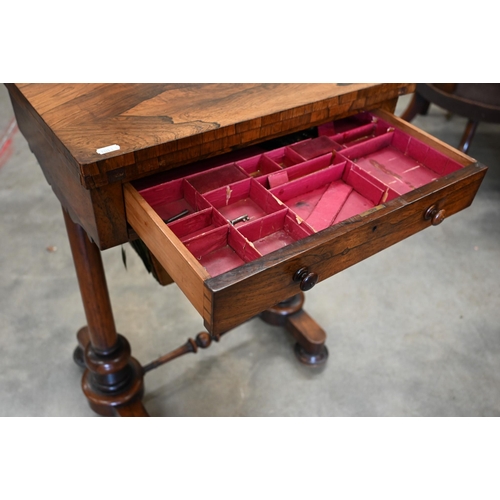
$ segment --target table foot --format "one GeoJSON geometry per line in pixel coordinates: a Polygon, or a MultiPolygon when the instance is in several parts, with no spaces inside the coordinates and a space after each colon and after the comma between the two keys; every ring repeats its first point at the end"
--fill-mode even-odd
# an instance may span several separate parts
{"type": "Polygon", "coordinates": [[[329,355],[327,347],[324,344],[319,350],[319,352],[315,353],[306,352],[304,348],[297,342],[294,347],[294,353],[298,360],[303,364],[313,366],[317,366],[322,365],[326,362],[329,355]]]}
{"type": "Polygon", "coordinates": [[[293,336],[297,342],[294,351],[299,361],[304,364],[311,366],[318,366],[324,364],[328,357],[328,351],[325,345],[326,339],[326,332],[303,310],[304,294],[300,293],[285,301],[280,303],[269,309],[263,312],[260,316],[263,321],[275,326],[284,326],[293,336]]]}
{"type": "Polygon", "coordinates": [[[104,416],[117,416],[122,411],[132,416],[130,408],[139,408],[144,392],[143,369],[139,362],[134,358],[130,356],[130,347],[124,336],[118,335],[118,345],[116,350],[108,354],[97,353],[89,343],[85,353],[85,363],[88,368],[84,372],[82,380],[82,388],[91,408],[97,413],[104,416]]]}
{"type": "Polygon", "coordinates": [[[88,327],[84,326],[77,333],[78,346],[74,349],[73,358],[76,364],[85,370],[82,381],[82,387],[91,407],[96,413],[106,416],[149,416],[140,401],[144,391],[143,381],[144,371],[137,361],[130,357],[130,348],[127,340],[119,334],[117,347],[108,354],[98,353],[91,346],[88,327]],[[91,359],[87,363],[86,359],[91,359]]]}
{"type": "Polygon", "coordinates": [[[115,416],[122,417],[148,417],[150,416],[141,401],[135,401],[125,405],[119,406],[114,408],[115,416]]]}

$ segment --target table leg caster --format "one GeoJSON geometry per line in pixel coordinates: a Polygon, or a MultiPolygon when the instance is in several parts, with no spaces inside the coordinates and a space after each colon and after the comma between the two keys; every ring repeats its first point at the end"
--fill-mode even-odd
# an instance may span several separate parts
{"type": "Polygon", "coordinates": [[[303,364],[313,366],[319,366],[325,364],[329,355],[327,347],[325,345],[321,346],[317,353],[308,352],[297,342],[294,347],[294,353],[298,360],[303,364]]]}

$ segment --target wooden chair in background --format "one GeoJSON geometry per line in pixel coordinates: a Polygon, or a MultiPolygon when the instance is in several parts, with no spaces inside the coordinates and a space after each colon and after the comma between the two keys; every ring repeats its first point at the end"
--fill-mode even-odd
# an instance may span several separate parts
{"type": "Polygon", "coordinates": [[[463,83],[449,83],[433,84],[421,83],[416,85],[416,90],[409,106],[401,117],[410,122],[418,114],[425,115],[431,103],[437,105],[452,114],[462,116],[468,119],[467,125],[458,147],[462,152],[467,153],[479,122],[500,123],[500,84],[494,83],[477,84],[463,83]]]}

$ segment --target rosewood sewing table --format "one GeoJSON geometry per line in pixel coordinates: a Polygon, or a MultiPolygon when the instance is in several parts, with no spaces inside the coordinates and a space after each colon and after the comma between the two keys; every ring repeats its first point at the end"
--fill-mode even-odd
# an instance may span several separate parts
{"type": "Polygon", "coordinates": [[[255,315],[273,324],[285,326],[297,340],[295,352],[300,361],[311,365],[323,363],[328,356],[325,331],[302,310],[303,294],[318,282],[423,229],[438,224],[471,203],[487,169],[474,160],[392,115],[399,95],[415,90],[413,85],[403,84],[7,84],[18,123],[63,209],[88,325],[79,331],[75,360],[85,369],[81,385],[92,409],[102,415],[147,416],[141,401],[144,390],[144,375],[150,370],[186,352],[194,352],[255,315]],[[131,241],[141,252],[144,262],[162,284],[175,281],[202,317],[207,330],[174,351],[143,367],[132,356],[128,341],[116,332],[100,251],[131,241]]]}

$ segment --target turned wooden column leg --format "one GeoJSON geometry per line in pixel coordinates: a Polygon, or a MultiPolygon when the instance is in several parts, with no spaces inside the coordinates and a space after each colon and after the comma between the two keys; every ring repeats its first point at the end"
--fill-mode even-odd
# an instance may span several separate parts
{"type": "Polygon", "coordinates": [[[85,369],[82,380],[82,389],[91,407],[96,413],[107,416],[136,414],[141,415],[146,414],[141,402],[144,389],[142,367],[130,354],[130,345],[124,337],[116,332],[100,250],[88,237],[85,231],[78,225],[73,222],[67,212],[63,210],[68,235],[88,326],[80,329],[77,336],[79,345],[75,351],[74,358],[79,358],[78,351],[83,351],[83,362],[85,369]]]}
{"type": "Polygon", "coordinates": [[[304,294],[300,293],[285,301],[280,303],[260,314],[261,319],[270,324],[277,326],[284,326],[293,336],[297,342],[295,345],[294,351],[299,361],[305,364],[315,366],[324,364],[328,357],[328,351],[325,344],[326,340],[326,332],[303,310],[304,294]]]}

